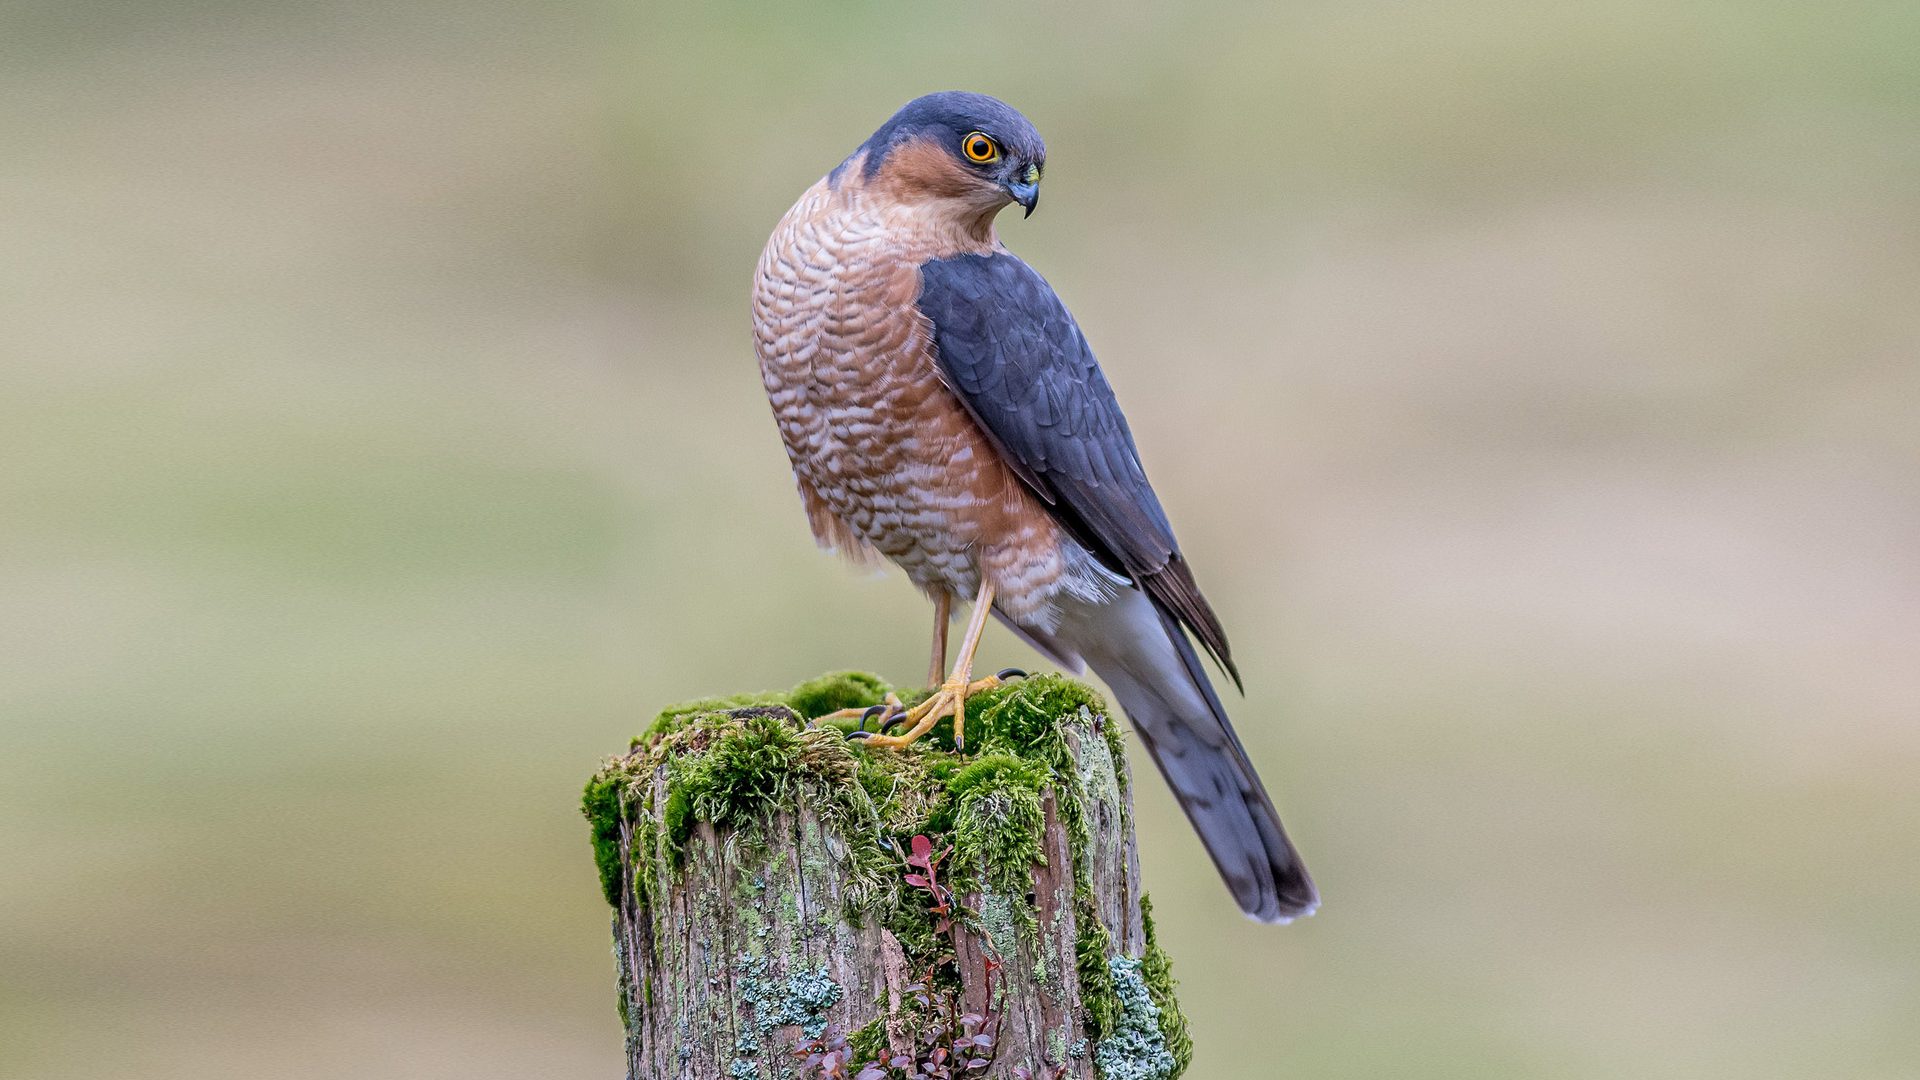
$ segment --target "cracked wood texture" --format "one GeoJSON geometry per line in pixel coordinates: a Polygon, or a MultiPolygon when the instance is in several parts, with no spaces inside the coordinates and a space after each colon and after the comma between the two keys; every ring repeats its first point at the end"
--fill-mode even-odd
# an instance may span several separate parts
{"type": "MultiPolygon", "coordinates": [[[[850,845],[873,839],[838,836],[803,798],[796,806],[770,813],[747,832],[697,821],[686,839],[681,868],[652,859],[637,902],[631,824],[641,813],[623,814],[614,938],[631,1080],[777,1080],[804,1076],[793,1048],[831,1026],[850,1034],[880,1018],[890,1054],[916,1052],[901,1004],[917,975],[881,910],[849,910],[850,845]]],[[[1092,903],[1076,902],[1074,845],[1062,814],[1057,783],[1042,792],[1044,865],[1033,865],[1026,889],[1002,891],[991,885],[958,896],[967,917],[953,952],[963,1010],[998,1016],[998,1051],[988,1076],[1013,1077],[1022,1064],[1036,1077],[1099,1078],[1076,959],[1081,913],[1091,910],[1107,930],[1107,955],[1142,956],[1146,946],[1126,762],[1114,756],[1095,719],[1084,714],[1063,730],[1076,772],[1073,797],[1083,809],[1088,836],[1078,853],[1092,903]],[[996,954],[1002,961],[989,1002],[988,960],[996,954]]],[[[655,821],[667,820],[669,794],[665,764],[638,788],[655,821]]],[[[902,903],[921,904],[921,895],[908,891],[902,903]]],[[[857,1057],[843,1075],[859,1072],[857,1057]]]]}

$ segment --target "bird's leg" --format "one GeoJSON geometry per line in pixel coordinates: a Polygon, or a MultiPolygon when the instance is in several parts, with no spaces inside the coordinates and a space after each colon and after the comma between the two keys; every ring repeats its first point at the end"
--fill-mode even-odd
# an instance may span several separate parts
{"type": "MultiPolygon", "coordinates": [[[[953,593],[943,588],[934,596],[935,616],[932,643],[932,654],[928,684],[929,689],[937,691],[940,687],[946,670],[947,641],[953,593]]],[[[867,719],[878,717],[880,730],[884,730],[890,718],[896,718],[908,710],[897,694],[890,691],[886,694],[884,706],[844,709],[816,718],[815,723],[846,719],[859,719],[863,732],[867,719]]]]}
{"type": "Polygon", "coordinates": [[[951,610],[952,592],[942,587],[934,599],[935,610],[931,657],[927,685],[929,689],[939,689],[946,671],[947,642],[951,610]]]}
{"type": "Polygon", "coordinates": [[[880,735],[866,737],[867,745],[900,748],[910,745],[926,734],[938,720],[951,714],[954,718],[956,748],[964,748],[964,714],[966,697],[999,684],[1002,680],[997,675],[970,682],[972,666],[994,598],[994,586],[983,579],[975,600],[969,623],[960,646],[958,660],[951,674],[929,698],[906,713],[904,719],[912,726],[900,736],[880,735]]]}

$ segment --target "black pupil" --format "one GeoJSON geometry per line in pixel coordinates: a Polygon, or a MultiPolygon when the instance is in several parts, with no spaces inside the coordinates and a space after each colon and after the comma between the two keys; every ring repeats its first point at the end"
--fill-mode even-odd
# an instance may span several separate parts
{"type": "Polygon", "coordinates": [[[978,158],[983,158],[990,155],[990,147],[984,138],[977,138],[971,142],[971,151],[972,155],[978,158]]]}

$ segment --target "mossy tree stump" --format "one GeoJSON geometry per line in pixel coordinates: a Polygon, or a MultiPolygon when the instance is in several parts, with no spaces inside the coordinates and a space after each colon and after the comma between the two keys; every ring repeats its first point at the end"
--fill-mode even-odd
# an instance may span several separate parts
{"type": "Polygon", "coordinates": [[[812,680],[789,692],[705,700],[671,708],[588,782],[584,803],[612,922],[631,1080],[920,1076],[908,1066],[947,1055],[951,1076],[1162,1080],[1180,1075],[1191,1045],[1139,880],[1127,767],[1118,730],[1096,692],[1056,675],[1018,680],[969,700],[966,754],[952,750],[950,720],[908,751],[869,750],[844,738],[849,726],[809,725],[808,717],[878,703],[889,688],[874,676],[848,672],[812,680]]]}

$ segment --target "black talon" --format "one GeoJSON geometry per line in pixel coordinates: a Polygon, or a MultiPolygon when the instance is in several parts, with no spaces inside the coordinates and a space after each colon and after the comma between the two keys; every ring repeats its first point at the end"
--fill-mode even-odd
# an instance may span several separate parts
{"type": "Polygon", "coordinates": [[[859,728],[846,733],[846,738],[850,740],[865,739],[870,738],[877,733],[867,731],[863,728],[859,728]]]}
{"type": "Polygon", "coordinates": [[[1028,677],[1028,672],[1021,669],[1009,667],[1001,670],[996,673],[996,678],[1003,681],[1013,678],[1023,678],[1028,677]]]}
{"type": "Polygon", "coordinates": [[[878,729],[878,733],[884,733],[893,726],[904,720],[907,715],[907,710],[903,708],[887,715],[882,721],[878,729]]]}
{"type": "Polygon", "coordinates": [[[884,716],[889,706],[883,703],[870,706],[861,714],[857,730],[864,733],[868,719],[878,715],[884,716]]]}

